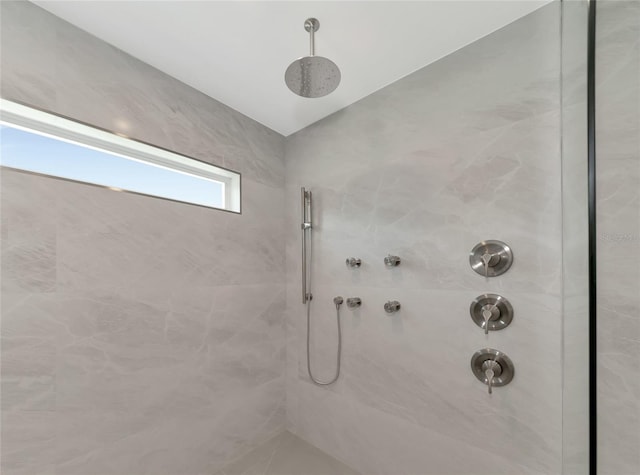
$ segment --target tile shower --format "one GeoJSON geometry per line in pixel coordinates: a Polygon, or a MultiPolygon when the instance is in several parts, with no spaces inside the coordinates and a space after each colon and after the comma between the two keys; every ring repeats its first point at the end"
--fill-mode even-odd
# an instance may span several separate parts
{"type": "Polygon", "coordinates": [[[561,330],[562,228],[560,154],[560,4],[552,4],[393,84],[351,106],[287,138],[286,149],[288,370],[287,381],[287,428],[366,474],[430,473],[561,473],[562,423],[561,330]],[[306,373],[305,324],[299,299],[299,186],[314,190],[315,210],[315,362],[317,377],[327,378],[333,373],[335,330],[331,301],[334,295],[362,297],[362,307],[354,312],[344,308],[343,377],[327,391],[312,386],[306,373]],[[469,360],[475,351],[486,346],[502,350],[516,363],[517,383],[495,390],[491,399],[469,370],[469,360]],[[517,312],[512,326],[486,336],[469,318],[470,301],[488,291],[507,297],[517,312]],[[513,248],[516,262],[506,274],[486,280],[470,269],[468,255],[477,242],[487,239],[501,239],[513,248]],[[401,301],[402,311],[390,318],[382,308],[388,299],[401,301]],[[401,256],[403,264],[390,270],[382,260],[389,253],[401,256]],[[350,255],[363,259],[360,269],[346,269],[344,259],[350,255]]]}
{"type": "Polygon", "coordinates": [[[243,214],[238,215],[2,170],[2,474],[208,474],[284,429],[285,395],[284,258],[284,146],[283,137],[27,2],[2,2],[2,97],[27,103],[107,129],[128,126],[119,132],[242,172],[243,214]]]}
{"type": "MultiPolygon", "coordinates": [[[[2,2],[2,96],[144,140],[242,173],[242,216],[3,170],[1,175],[2,303],[2,473],[86,475],[293,473],[282,448],[307,455],[332,473],[384,475],[587,474],[579,450],[567,468],[565,360],[567,245],[567,105],[581,91],[578,84],[563,85],[562,3],[555,2],[390,85],[352,105],[286,138],[27,2],[2,2]],[[359,309],[342,308],[343,351],[341,379],[327,389],[312,385],[307,376],[304,308],[300,302],[299,193],[302,185],[314,191],[314,324],[311,348],[318,377],[330,377],[335,363],[334,295],[362,298],[359,309]],[[487,346],[505,351],[516,364],[516,380],[489,396],[468,368],[472,353],[487,346]],[[512,326],[486,336],[469,318],[469,302],[486,291],[505,295],[516,309],[512,326]],[[469,269],[468,253],[478,241],[497,238],[511,245],[516,261],[507,274],[486,280],[469,269]],[[387,300],[401,301],[401,311],[390,317],[382,308],[387,300]],[[382,260],[389,254],[401,256],[402,265],[388,269],[382,260]],[[360,268],[350,269],[343,264],[350,255],[363,259],[360,268]]],[[[638,219],[639,93],[640,3],[601,1],[601,123],[599,141],[602,232],[608,235],[640,236],[638,219]],[[628,171],[621,187],[617,185],[621,167],[628,171]]],[[[630,475],[640,470],[637,452],[640,405],[637,372],[639,319],[638,241],[601,239],[603,278],[600,312],[616,324],[601,331],[601,474],[630,475]],[[622,398],[610,388],[624,387],[622,398]]]]}

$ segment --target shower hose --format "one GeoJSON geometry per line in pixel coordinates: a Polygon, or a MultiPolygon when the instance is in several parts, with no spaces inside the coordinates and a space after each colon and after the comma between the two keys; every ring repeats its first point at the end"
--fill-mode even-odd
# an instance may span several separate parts
{"type": "Polygon", "coordinates": [[[310,291],[311,287],[312,253],[312,246],[311,229],[307,230],[309,238],[308,243],[307,289],[309,289],[308,296],[306,300],[307,328],[307,337],[306,341],[307,357],[307,367],[309,376],[312,382],[320,386],[325,386],[330,385],[336,382],[340,376],[341,362],[342,337],[341,333],[340,306],[342,302],[342,298],[337,298],[333,300],[336,308],[337,332],[338,336],[338,343],[335,375],[330,381],[322,381],[314,377],[311,366],[310,342],[311,328],[311,305],[312,295],[310,291]]]}

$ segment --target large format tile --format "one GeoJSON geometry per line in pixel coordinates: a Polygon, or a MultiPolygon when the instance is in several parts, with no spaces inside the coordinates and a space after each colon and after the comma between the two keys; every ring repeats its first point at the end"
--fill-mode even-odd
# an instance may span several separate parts
{"type": "Polygon", "coordinates": [[[357,475],[357,472],[303,440],[289,432],[282,432],[237,461],[224,468],[221,475],[357,475]]]}
{"type": "Polygon", "coordinates": [[[27,2],[2,2],[2,97],[35,106],[238,171],[242,174],[242,215],[11,171],[2,169],[2,464],[0,472],[10,474],[209,474],[283,430],[285,417],[284,238],[284,137],[27,2]]]}
{"type": "Polygon", "coordinates": [[[597,231],[598,367],[598,455],[599,471],[606,475],[630,475],[640,472],[640,457],[637,452],[640,442],[640,339],[640,225],[640,3],[635,1],[604,1],[597,3],[596,84],[596,147],[597,231]]]}
{"type": "Polygon", "coordinates": [[[438,474],[560,473],[562,452],[562,227],[559,6],[556,2],[381,90],[359,102],[287,138],[286,228],[287,232],[287,428],[365,474],[438,474]],[[363,305],[357,310],[342,309],[343,354],[341,379],[331,387],[319,388],[308,382],[305,311],[299,300],[299,186],[306,186],[314,193],[312,334],[310,343],[314,375],[325,380],[334,374],[337,345],[335,310],[331,301],[335,295],[362,297],[363,305]],[[491,398],[469,370],[471,354],[484,346],[503,350],[513,359],[517,374],[509,387],[497,388],[491,398]],[[501,293],[513,303],[516,317],[509,328],[485,337],[469,316],[470,301],[485,292],[501,293]],[[477,242],[488,239],[500,239],[511,245],[516,259],[508,273],[488,280],[469,269],[468,253],[477,242]],[[399,300],[403,307],[397,315],[387,316],[382,307],[386,300],[399,300]],[[400,267],[386,269],[382,258],[389,253],[402,256],[400,267]],[[359,269],[345,269],[344,259],[351,256],[363,259],[359,269]]]}
{"type": "Polygon", "coordinates": [[[413,475],[444,474],[467,475],[473,473],[486,475],[509,474],[544,474],[555,473],[542,463],[535,467],[522,466],[511,457],[482,450],[440,433],[389,415],[331,391],[317,390],[310,383],[300,381],[298,387],[300,402],[296,408],[298,421],[297,430],[309,437],[308,441],[363,473],[372,475],[409,474],[413,475]]]}

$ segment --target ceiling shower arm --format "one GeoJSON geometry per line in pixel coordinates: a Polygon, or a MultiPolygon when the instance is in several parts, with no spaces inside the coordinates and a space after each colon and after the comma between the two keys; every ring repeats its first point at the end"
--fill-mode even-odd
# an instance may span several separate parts
{"type": "Polygon", "coordinates": [[[304,25],[305,31],[309,32],[310,38],[310,56],[315,56],[315,33],[319,28],[319,21],[314,18],[310,18],[305,21],[304,25]]]}

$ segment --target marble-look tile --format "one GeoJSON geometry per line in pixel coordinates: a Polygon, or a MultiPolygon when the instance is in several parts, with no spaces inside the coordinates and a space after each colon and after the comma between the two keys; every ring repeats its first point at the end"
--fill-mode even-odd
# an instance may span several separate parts
{"type": "MultiPolygon", "coordinates": [[[[602,467],[602,473],[608,475],[634,475],[640,465],[640,455],[637,448],[640,443],[640,434],[638,430],[640,426],[640,375],[637,368],[640,363],[640,339],[637,335],[637,313],[635,318],[629,318],[625,323],[619,322],[614,325],[619,331],[615,338],[605,340],[607,348],[599,348],[598,363],[598,439],[599,461],[602,467]],[[636,335],[629,338],[620,336],[620,331],[629,333],[629,330],[635,331],[636,335]]],[[[607,309],[599,306],[598,315],[603,321],[612,315],[607,309]]],[[[607,338],[600,335],[599,342],[607,338]]]]}
{"type": "Polygon", "coordinates": [[[290,437],[287,432],[283,432],[274,436],[248,453],[243,455],[237,460],[225,466],[220,473],[222,475],[264,475],[276,453],[281,449],[282,443],[290,437]]]}
{"type": "Polygon", "coordinates": [[[55,84],[50,79],[52,74],[57,68],[56,58],[47,47],[43,49],[42,45],[54,45],[56,41],[56,30],[51,27],[50,20],[46,15],[39,14],[35,6],[25,6],[25,2],[11,1],[2,3],[2,15],[0,15],[0,37],[2,45],[2,55],[0,62],[2,73],[2,81],[0,81],[0,91],[3,98],[32,103],[43,109],[54,110],[57,103],[57,92],[55,84]]]}
{"type": "Polygon", "coordinates": [[[58,224],[59,285],[62,289],[99,288],[128,295],[136,291],[136,297],[152,301],[164,298],[167,287],[173,287],[240,284],[247,285],[283,281],[284,261],[281,251],[284,233],[280,213],[284,192],[246,179],[243,188],[243,214],[241,215],[138,196],[111,192],[111,190],[58,182],[59,209],[58,224]],[[87,224],[84,218],[89,212],[100,214],[101,219],[87,224]]]}
{"type": "Polygon", "coordinates": [[[640,371],[640,297],[638,293],[640,286],[640,137],[640,85],[640,3],[632,1],[602,1],[597,4],[596,89],[597,198],[598,326],[598,450],[599,470],[604,474],[634,474],[640,472],[640,457],[637,450],[640,445],[640,371]]]}
{"type": "Polygon", "coordinates": [[[62,328],[57,322],[55,315],[55,299],[52,294],[32,293],[9,293],[4,291],[0,308],[2,328],[0,343],[2,348],[1,371],[2,411],[7,414],[19,411],[54,411],[56,404],[56,336],[62,328]]]}
{"type": "MultiPolygon", "coordinates": [[[[31,397],[17,407],[33,410],[56,409],[50,428],[57,434],[56,460],[62,473],[125,473],[131,465],[140,466],[139,473],[159,473],[159,466],[174,467],[168,473],[209,473],[209,464],[220,465],[237,451],[247,449],[281,427],[284,415],[284,384],[279,374],[284,362],[280,299],[276,285],[268,289],[231,287],[215,290],[209,304],[219,303],[219,309],[201,312],[199,326],[191,315],[175,312],[165,315],[146,305],[125,302],[115,297],[66,297],[57,305],[44,301],[42,312],[51,306],[57,310],[54,316],[33,315],[32,324],[10,317],[28,315],[22,302],[11,305],[9,315],[3,311],[3,328],[10,335],[3,342],[3,384],[14,382],[13,374],[18,374],[22,398],[28,390],[31,397]],[[55,374],[55,405],[43,407],[42,392],[24,374],[31,360],[40,365],[27,370],[35,377],[40,366],[49,363],[42,374],[55,374]],[[53,354],[42,355],[33,345],[28,348],[31,358],[17,346],[23,333],[33,340],[48,333],[58,344],[53,354]],[[242,302],[241,295],[248,299],[243,307],[225,308],[225,302],[242,302]],[[167,454],[165,459],[144,454],[157,452],[167,454]],[[245,321],[237,316],[254,314],[254,318],[245,321]],[[261,304],[272,299],[266,311],[261,310],[261,304]],[[176,433],[183,435],[176,444],[176,433]],[[22,355],[19,366],[15,360],[22,355]],[[213,455],[211,447],[218,447],[213,455]],[[42,326],[49,321],[50,328],[42,326]]],[[[9,446],[20,443],[15,428],[3,434],[3,441],[9,446]]],[[[12,403],[14,391],[3,388],[3,405],[12,403]]],[[[41,375],[36,382],[42,385],[49,382],[41,375]]]]}
{"type": "MultiPolygon", "coordinates": [[[[58,473],[214,473],[226,463],[282,430],[284,422],[283,245],[286,224],[288,270],[286,355],[287,426],[330,453],[369,474],[556,473],[559,467],[560,375],[560,223],[557,4],[541,10],[293,136],[287,142],[287,222],[281,215],[285,200],[281,137],[61,21],[51,31],[49,15],[29,4],[3,3],[3,44],[17,45],[3,61],[3,94],[242,171],[244,187],[242,217],[47,181],[61,201],[54,214],[53,273],[45,279],[9,279],[14,315],[29,315],[28,319],[3,321],[3,354],[17,379],[8,381],[12,433],[42,434],[36,438],[3,437],[3,469],[22,473],[47,473],[55,462],[58,473]],[[297,196],[300,183],[314,188],[317,206],[316,257],[319,286],[314,304],[314,362],[321,375],[332,371],[336,324],[329,299],[349,289],[362,295],[366,303],[358,312],[345,312],[345,374],[336,386],[322,391],[305,381],[304,309],[298,301],[297,196]],[[467,369],[469,355],[482,345],[495,343],[515,358],[518,373],[515,382],[489,399],[467,369]],[[468,300],[487,290],[504,292],[518,307],[512,328],[484,339],[467,315],[468,300]],[[516,249],[516,264],[505,277],[486,281],[470,272],[465,255],[478,239],[504,238],[516,249]],[[389,292],[406,304],[399,319],[389,319],[379,308],[389,292]],[[21,59],[37,54],[57,67],[52,79],[21,59]],[[382,268],[381,258],[388,252],[397,252],[406,260],[396,273],[382,268]],[[21,419],[25,408],[49,415],[40,431],[21,419]],[[357,273],[346,274],[342,263],[347,255],[364,257],[366,265],[357,273]],[[19,351],[32,345],[54,353],[36,353],[32,369],[19,351]],[[60,396],[60,409],[51,420],[51,390],[60,396]],[[51,316],[44,310],[47,294],[56,294],[51,316]],[[501,442],[517,455],[508,459],[497,450],[501,442]],[[500,434],[494,441],[481,436],[485,426],[500,434]],[[50,452],[52,427],[60,440],[55,452],[50,452]],[[104,77],[117,75],[127,81],[116,85],[104,77]],[[37,460],[23,461],[34,449],[40,452],[37,460]],[[450,379],[440,366],[453,367],[450,379]],[[54,55],[41,46],[53,43],[54,55]]],[[[631,370],[612,355],[606,362],[610,373],[622,378],[631,370]]],[[[3,241],[16,228],[3,215],[3,241]]],[[[632,401],[636,389],[628,385],[627,401],[632,401]]],[[[14,268],[30,268],[22,260],[14,268]]]]}
{"type": "Polygon", "coordinates": [[[298,411],[298,433],[315,446],[348,464],[362,473],[377,475],[401,474],[424,475],[435,473],[465,475],[473,473],[482,474],[541,474],[556,473],[519,465],[508,456],[500,456],[468,445],[461,441],[392,416],[330,391],[318,391],[310,383],[301,381],[298,385],[300,405],[293,410],[298,411]]]}
{"type": "Polygon", "coordinates": [[[559,4],[552,4],[286,139],[287,185],[287,428],[365,474],[561,473],[562,458],[562,227],[559,4]],[[305,308],[299,303],[299,212],[297,201],[300,185],[314,191],[312,340],[312,365],[317,377],[329,378],[335,369],[336,327],[332,298],[337,295],[362,297],[363,306],[355,311],[342,308],[343,351],[341,380],[329,388],[318,388],[307,381],[305,308]],[[507,352],[517,366],[513,384],[496,390],[490,398],[471,372],[468,364],[474,351],[488,346],[507,352]],[[484,292],[501,293],[513,303],[516,316],[510,328],[485,337],[469,316],[469,302],[484,292]],[[482,239],[499,239],[511,244],[516,260],[507,274],[486,280],[469,269],[468,251],[482,239]],[[387,316],[381,306],[389,299],[398,299],[404,307],[396,317],[387,316]],[[390,252],[403,258],[399,268],[386,269],[381,259],[390,252]],[[344,259],[351,255],[364,260],[361,269],[345,269],[344,259]],[[474,454],[483,459],[478,465],[467,465],[474,454]],[[449,455],[463,450],[465,457],[449,455]]]}
{"type": "Polygon", "coordinates": [[[198,413],[190,415],[166,408],[162,416],[151,417],[133,411],[111,412],[80,412],[59,411],[57,417],[58,436],[57,463],[56,468],[58,473],[83,475],[87,473],[116,474],[126,473],[147,474],[170,474],[177,473],[210,474],[219,469],[237,454],[246,452],[281,430],[284,407],[282,403],[282,381],[278,379],[233,398],[217,401],[215,411],[206,410],[207,418],[198,413]],[[85,432],[79,429],[87,426],[85,432]]]}
{"type": "Polygon", "coordinates": [[[3,12],[3,45],[10,46],[3,48],[3,97],[21,101],[147,142],[243,173],[244,177],[272,186],[284,185],[283,137],[219,102],[195,90],[66,22],[57,19],[47,12],[33,5],[21,5],[17,2],[6,2],[3,12]]]}
{"type": "Polygon", "coordinates": [[[12,475],[55,475],[56,434],[54,422],[55,416],[55,411],[18,411],[10,412],[3,411],[1,416],[2,430],[2,438],[0,444],[2,452],[2,473],[12,475]]]}
{"type": "Polygon", "coordinates": [[[390,161],[409,152],[422,149],[428,144],[432,147],[463,140],[468,136],[509,125],[532,116],[558,110],[559,92],[559,5],[555,4],[529,15],[525,21],[516,22],[388,86],[358,102],[288,137],[286,143],[287,169],[287,184],[293,184],[290,179],[307,174],[318,179],[342,173],[352,176],[359,170],[390,161]],[[313,161],[307,159],[312,149],[313,161]]]}
{"type": "Polygon", "coordinates": [[[244,177],[272,186],[282,186],[284,182],[284,140],[282,136],[234,110],[170,77],[64,21],[57,19],[37,6],[21,2],[4,2],[2,17],[3,69],[2,97],[19,101],[142,140],[190,156],[241,172],[244,177]]]}
{"type": "MultiPolygon", "coordinates": [[[[597,249],[598,255],[598,285],[599,297],[606,300],[606,305],[619,307],[621,312],[630,315],[634,314],[634,309],[640,309],[640,297],[637,292],[640,279],[640,217],[640,148],[637,156],[632,158],[600,162],[597,169],[598,201],[597,215],[598,231],[597,249]]],[[[640,319],[636,324],[640,327],[640,319]]]]}
{"type": "MultiPolygon", "coordinates": [[[[457,291],[415,291],[403,289],[360,288],[357,293],[363,300],[362,308],[354,311],[342,309],[343,344],[342,379],[328,390],[355,401],[489,452],[499,454],[505,446],[510,446],[510,457],[514,462],[552,472],[559,460],[561,425],[548,422],[561,418],[561,394],[558,363],[561,357],[559,345],[550,346],[546,343],[550,335],[560,334],[560,307],[541,303],[548,299],[545,295],[507,294],[518,312],[509,329],[485,337],[469,316],[467,294],[457,291]],[[513,384],[495,391],[493,396],[486,395],[486,387],[478,383],[470,372],[469,361],[473,352],[486,346],[502,349],[516,362],[516,378],[513,384]],[[387,298],[399,299],[404,307],[396,317],[388,317],[381,307],[387,298]],[[549,319],[541,320],[539,314],[549,315],[549,319]],[[487,433],[495,434],[489,438],[483,436],[487,433]]],[[[334,370],[336,349],[335,316],[331,307],[331,297],[342,292],[340,287],[315,287],[312,344],[313,366],[317,377],[328,378],[334,370]]],[[[293,330],[298,335],[300,359],[297,373],[288,377],[308,382],[304,342],[306,328],[301,308],[293,330]]]]}
{"type": "Polygon", "coordinates": [[[102,127],[242,172],[242,215],[10,171],[2,169],[2,474],[154,474],[208,475],[283,430],[285,418],[284,237],[284,137],[27,2],[2,2],[2,96],[102,127]]]}
{"type": "MultiPolygon", "coordinates": [[[[487,148],[471,158],[449,160],[457,145],[451,144],[450,152],[445,155],[407,157],[354,175],[340,175],[319,183],[309,176],[310,187],[315,193],[315,271],[321,282],[325,279],[352,285],[369,284],[420,288],[465,289],[476,287],[483,279],[469,271],[467,252],[478,242],[490,236],[509,242],[517,257],[509,274],[490,280],[504,290],[533,291],[559,295],[560,267],[556,265],[560,255],[561,214],[553,211],[560,201],[558,130],[557,116],[553,114],[525,121],[501,131],[487,148]],[[380,272],[381,258],[389,252],[405,257],[405,264],[395,272],[380,272]],[[344,273],[344,257],[354,254],[363,259],[363,267],[352,272],[344,273]],[[516,158],[510,153],[513,149],[519,150],[516,158]]],[[[296,197],[300,189],[294,185],[287,188],[288,230],[295,232],[297,220],[296,197]]],[[[294,263],[298,253],[298,239],[290,241],[288,256],[294,263]]],[[[306,175],[295,179],[305,184],[306,175]]],[[[297,271],[294,264],[287,269],[291,272],[297,271]]]]}
{"type": "MultiPolygon", "coordinates": [[[[246,450],[284,425],[284,382],[281,376],[284,360],[283,295],[278,285],[263,286],[229,286],[190,292],[170,300],[170,311],[115,296],[57,294],[3,295],[3,415],[17,418],[25,409],[51,413],[43,430],[55,431],[57,439],[55,454],[60,473],[124,473],[129,465],[140,466],[139,473],[158,474],[161,466],[174,467],[168,473],[208,473],[239,451],[246,450]],[[208,293],[208,300],[184,308],[181,302],[208,293]],[[168,459],[145,455],[148,451],[166,453],[168,459]],[[180,444],[174,439],[180,430],[184,432],[180,444]]],[[[4,446],[29,452],[28,442],[17,438],[20,428],[7,423],[3,438],[4,446]]],[[[12,467],[11,459],[3,467],[12,467]]]]}
{"type": "Polygon", "coordinates": [[[12,292],[54,292],[56,288],[57,269],[56,265],[57,223],[53,217],[56,207],[56,197],[47,185],[50,180],[42,177],[29,176],[7,169],[2,169],[0,176],[1,183],[0,206],[3,222],[3,237],[0,248],[2,255],[2,273],[1,277],[3,291],[12,292]]]}
{"type": "Polygon", "coordinates": [[[341,462],[329,456],[310,444],[289,433],[282,434],[282,441],[269,464],[269,465],[264,475],[296,475],[301,473],[305,473],[309,475],[322,475],[326,474],[345,475],[357,475],[357,472],[352,469],[341,462]]]}
{"type": "Polygon", "coordinates": [[[222,475],[297,475],[301,474],[310,475],[357,475],[357,472],[308,443],[289,432],[282,432],[237,461],[223,468],[222,475]]]}
{"type": "Polygon", "coordinates": [[[277,286],[262,286],[250,287],[230,286],[203,290],[202,294],[209,294],[208,300],[203,301],[199,310],[194,306],[182,308],[177,299],[169,300],[169,309],[127,300],[115,295],[64,294],[58,297],[58,322],[64,331],[58,338],[56,378],[57,407],[62,410],[103,411],[140,409],[149,421],[169,409],[194,417],[222,399],[235,397],[281,377],[284,360],[284,330],[282,326],[282,296],[277,286]]]}

